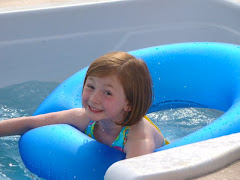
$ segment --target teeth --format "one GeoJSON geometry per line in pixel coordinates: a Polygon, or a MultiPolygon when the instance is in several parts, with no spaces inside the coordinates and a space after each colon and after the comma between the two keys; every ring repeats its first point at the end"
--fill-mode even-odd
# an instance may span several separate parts
{"type": "Polygon", "coordinates": [[[101,110],[93,108],[94,107],[88,106],[94,111],[101,111],[101,110]]]}

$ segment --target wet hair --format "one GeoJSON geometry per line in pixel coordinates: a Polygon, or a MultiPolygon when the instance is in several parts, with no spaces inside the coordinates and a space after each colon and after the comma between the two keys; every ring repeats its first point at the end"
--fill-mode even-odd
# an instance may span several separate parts
{"type": "Polygon", "coordinates": [[[90,66],[87,72],[85,77],[84,84],[85,86],[86,81],[89,76],[104,77],[115,75],[119,80],[122,86],[130,107],[130,111],[126,114],[126,118],[118,125],[129,126],[138,123],[141,119],[147,112],[152,102],[152,82],[150,74],[146,64],[143,60],[135,58],[135,57],[125,52],[111,52],[100,57],[93,62],[90,66]]]}

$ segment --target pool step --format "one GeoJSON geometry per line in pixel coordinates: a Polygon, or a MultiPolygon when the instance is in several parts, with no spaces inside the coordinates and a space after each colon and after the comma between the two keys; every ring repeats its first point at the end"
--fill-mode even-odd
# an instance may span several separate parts
{"type": "Polygon", "coordinates": [[[114,163],[107,171],[105,175],[105,180],[123,180],[121,179],[130,180],[156,180],[176,180],[191,179],[203,176],[214,172],[223,168],[240,159],[240,133],[234,134],[192,144],[163,151],[150,154],[134,158],[128,159],[114,163]]]}

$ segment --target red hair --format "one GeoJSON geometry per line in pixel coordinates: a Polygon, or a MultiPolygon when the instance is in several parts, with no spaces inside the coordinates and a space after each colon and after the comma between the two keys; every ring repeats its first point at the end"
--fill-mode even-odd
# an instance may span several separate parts
{"type": "Polygon", "coordinates": [[[89,76],[104,77],[112,75],[116,75],[120,82],[123,87],[124,92],[131,108],[126,117],[119,125],[127,126],[135,124],[140,121],[142,117],[146,114],[152,102],[152,82],[150,74],[146,64],[143,60],[135,58],[135,57],[125,52],[112,52],[102,56],[94,61],[90,66],[85,76],[84,85],[86,81],[89,76]]]}

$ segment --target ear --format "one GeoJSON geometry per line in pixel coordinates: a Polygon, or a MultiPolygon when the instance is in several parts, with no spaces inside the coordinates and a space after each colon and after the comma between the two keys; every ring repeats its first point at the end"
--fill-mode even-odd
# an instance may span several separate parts
{"type": "Polygon", "coordinates": [[[128,112],[132,110],[131,105],[129,103],[125,105],[124,110],[126,112],[128,112]]]}

